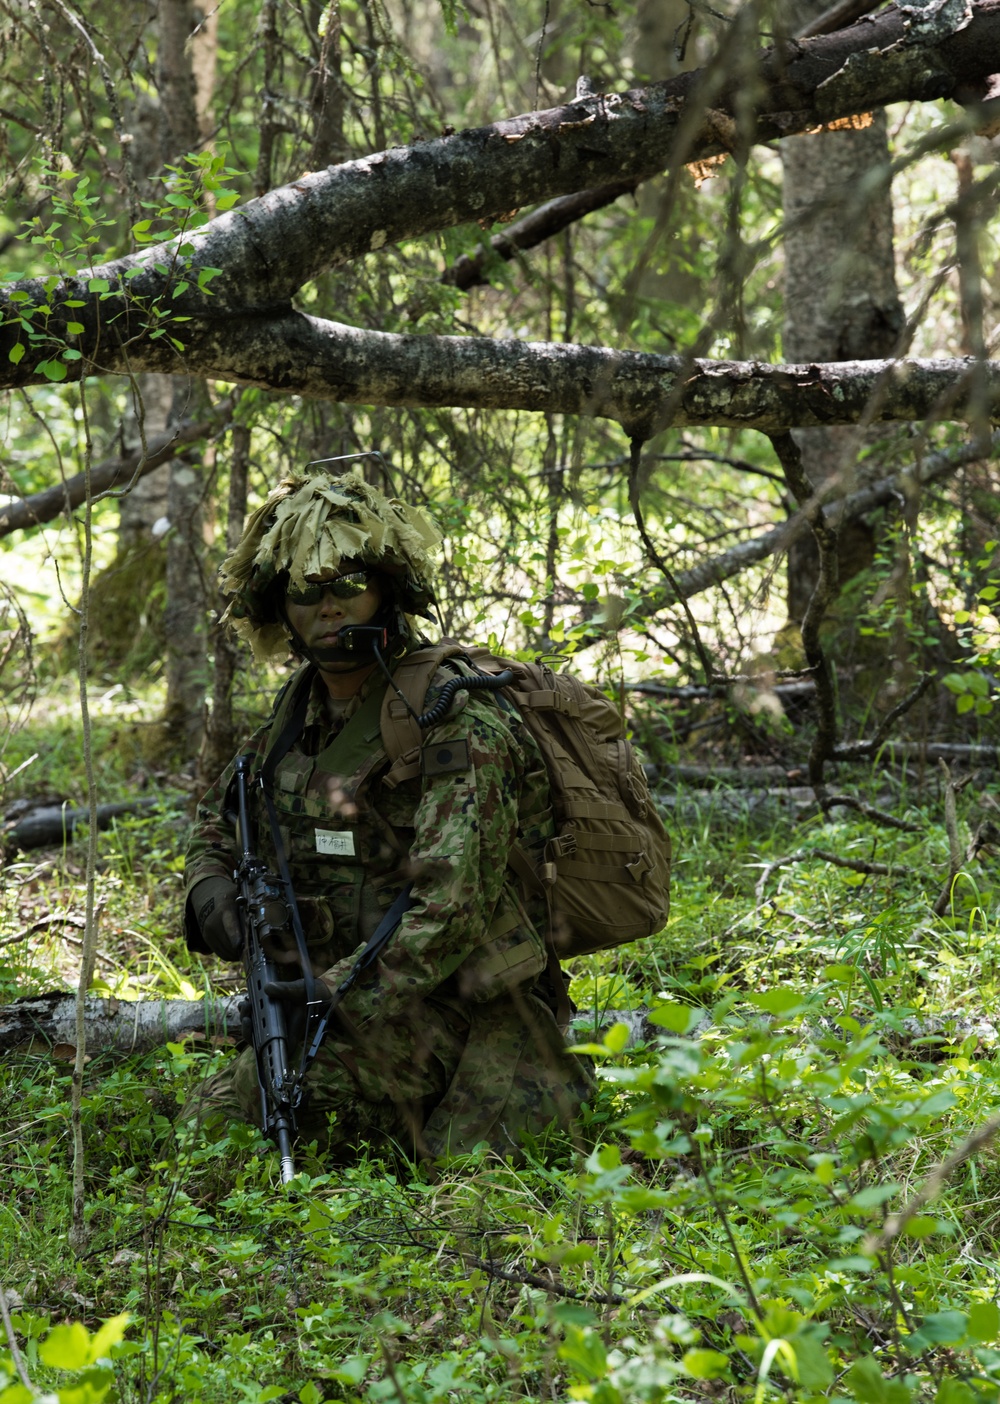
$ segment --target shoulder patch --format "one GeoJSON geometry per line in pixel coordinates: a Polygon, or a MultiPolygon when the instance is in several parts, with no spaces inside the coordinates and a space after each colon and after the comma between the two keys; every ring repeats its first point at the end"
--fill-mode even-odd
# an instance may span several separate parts
{"type": "Polygon", "coordinates": [[[426,776],[433,776],[468,770],[470,766],[469,742],[463,738],[429,743],[421,747],[420,758],[421,773],[426,776]]]}

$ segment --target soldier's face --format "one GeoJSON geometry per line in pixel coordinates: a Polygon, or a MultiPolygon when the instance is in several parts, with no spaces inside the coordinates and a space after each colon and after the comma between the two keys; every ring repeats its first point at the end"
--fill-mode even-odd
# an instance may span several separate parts
{"type": "Polygon", "coordinates": [[[381,598],[376,575],[370,574],[366,585],[358,576],[364,567],[357,567],[352,572],[346,565],[342,571],[345,584],[338,590],[338,581],[331,581],[326,588],[315,587],[319,592],[319,597],[306,603],[296,599],[293,592],[286,593],[285,611],[289,623],[309,649],[327,649],[337,647],[339,631],[347,625],[363,625],[371,622],[381,606],[381,598]],[[359,587],[355,593],[344,594],[344,588],[349,584],[359,587]]]}

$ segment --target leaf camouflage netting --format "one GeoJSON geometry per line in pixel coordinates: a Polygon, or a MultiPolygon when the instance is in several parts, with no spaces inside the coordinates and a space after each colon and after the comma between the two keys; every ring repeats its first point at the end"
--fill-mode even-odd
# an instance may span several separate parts
{"type": "Polygon", "coordinates": [[[248,520],[240,543],[220,567],[222,591],[234,596],[222,619],[250,644],[256,657],[262,661],[283,657],[287,650],[287,630],[276,613],[273,584],[284,573],[293,589],[334,577],[343,561],[361,560],[376,565],[399,581],[401,602],[408,612],[425,613],[433,600],[431,584],[441,533],[426,512],[385,495],[356,472],[333,478],[323,475],[285,478],[248,520]]]}

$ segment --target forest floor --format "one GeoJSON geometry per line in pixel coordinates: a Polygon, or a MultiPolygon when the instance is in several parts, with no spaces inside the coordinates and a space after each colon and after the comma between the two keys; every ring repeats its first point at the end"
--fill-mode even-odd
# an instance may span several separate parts
{"type": "MultiPolygon", "coordinates": [[[[610,1404],[679,1399],[855,1399],[861,1404],[967,1404],[1000,1396],[1000,1165],[992,1120],[1000,1097],[1000,857],[985,850],[957,876],[943,917],[932,912],[950,865],[940,781],[917,773],[897,779],[888,803],[913,830],[883,828],[841,809],[830,819],[777,793],[752,800],[733,790],[664,796],[675,845],[673,908],[666,930],[648,941],[573,963],[572,992],[601,1077],[577,1144],[530,1148],[518,1167],[485,1154],[430,1171],[361,1154],[357,1165],[330,1173],[302,1147],[303,1173],[283,1191],[272,1147],[238,1123],[212,1143],[176,1132],[173,1118],[195,1084],[234,1051],[196,1038],[130,1060],[92,1053],[84,1094],[88,1249],[76,1256],[69,1245],[72,1152],[69,1113],[71,1065],[50,1050],[7,1055],[0,1078],[0,1272],[20,1361],[0,1349],[0,1404],[57,1396],[66,1404],[264,1401],[581,1399],[610,1404]],[[815,851],[848,859],[875,872],[834,866],[815,851]]],[[[143,769],[134,716],[122,696],[94,713],[101,800],[163,793],[163,808],[120,820],[99,838],[100,952],[94,990],[120,999],[197,998],[235,982],[185,952],[179,931],[185,782],[143,769]]],[[[0,1001],[75,984],[85,898],[84,843],[8,856],[0,872],[0,1001]]],[[[3,759],[9,773],[33,755],[2,798],[51,793],[83,802],[78,735],[72,707],[53,704],[12,740],[3,759]]],[[[992,772],[960,791],[958,820],[966,840],[989,808],[992,772]]],[[[887,802],[882,776],[870,780],[871,796],[887,802]]]]}

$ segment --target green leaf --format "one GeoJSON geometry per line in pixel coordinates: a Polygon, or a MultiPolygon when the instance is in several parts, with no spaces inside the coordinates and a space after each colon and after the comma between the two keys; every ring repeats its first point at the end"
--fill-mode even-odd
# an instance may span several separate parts
{"type": "Polygon", "coordinates": [[[894,1196],[900,1188],[899,1182],[890,1182],[885,1184],[865,1187],[856,1193],[848,1202],[851,1208],[865,1209],[878,1207],[894,1196]]]}
{"type": "Polygon", "coordinates": [[[591,1328],[580,1329],[568,1324],[564,1340],[558,1351],[558,1356],[574,1367],[578,1373],[592,1380],[601,1380],[607,1375],[607,1358],[606,1349],[600,1335],[591,1328]]]}
{"type": "Polygon", "coordinates": [[[801,993],[789,987],[782,987],[749,996],[750,1003],[766,1012],[781,1015],[803,1007],[805,1000],[801,993]]]}
{"type": "Polygon", "coordinates": [[[911,1392],[901,1380],[886,1380],[874,1359],[870,1356],[864,1356],[853,1365],[846,1377],[846,1384],[860,1404],[908,1404],[912,1397],[911,1392]]]}
{"type": "Polygon", "coordinates": [[[650,1022],[671,1032],[683,1036],[696,1026],[705,1013],[701,1008],[675,1003],[670,1003],[657,1006],[649,1012],[648,1017],[650,1022]]]}
{"type": "Polygon", "coordinates": [[[19,342],[9,349],[8,358],[11,363],[16,365],[23,359],[25,352],[25,345],[19,342]]]}
{"type": "Polygon", "coordinates": [[[92,1339],[90,1349],[90,1358],[92,1363],[110,1357],[112,1348],[122,1341],[126,1329],[130,1321],[130,1313],[122,1313],[104,1322],[92,1339]]]}
{"type": "Polygon", "coordinates": [[[33,1404],[37,1397],[32,1390],[18,1382],[0,1391],[0,1404],[33,1404]]]}
{"type": "Polygon", "coordinates": [[[930,1345],[956,1344],[965,1338],[968,1324],[966,1315],[960,1311],[949,1310],[926,1314],[916,1330],[905,1341],[907,1348],[915,1353],[920,1353],[930,1345]]]}
{"type": "Polygon", "coordinates": [[[917,1215],[906,1224],[904,1231],[907,1236],[919,1239],[931,1237],[938,1231],[938,1222],[933,1216],[925,1215],[917,1215]]]}
{"type": "Polygon", "coordinates": [[[66,329],[68,333],[75,335],[79,335],[84,333],[86,329],[84,324],[75,321],[66,323],[66,329]]]}
{"type": "Polygon", "coordinates": [[[36,369],[49,380],[54,382],[58,382],[66,379],[67,373],[65,364],[60,360],[48,360],[39,363],[36,369]]]}
{"type": "Polygon", "coordinates": [[[90,1336],[85,1327],[78,1321],[67,1325],[59,1325],[54,1327],[39,1347],[39,1357],[43,1364],[59,1369],[72,1370],[80,1369],[90,1363],[90,1336]]]}
{"type": "Polygon", "coordinates": [[[369,1358],[360,1355],[349,1357],[331,1372],[333,1378],[350,1385],[355,1386],[359,1385],[366,1375],[369,1365],[369,1358]]]}
{"type": "Polygon", "coordinates": [[[314,1382],[309,1381],[299,1391],[298,1397],[302,1404],[321,1404],[323,1396],[314,1382]]]}
{"type": "Polygon", "coordinates": [[[818,1323],[805,1323],[788,1342],[795,1354],[798,1371],[798,1382],[810,1390],[824,1390],[832,1383],[834,1376],[833,1367],[823,1340],[826,1328],[818,1323]]]}
{"type": "Polygon", "coordinates": [[[968,1314],[967,1332],[971,1339],[981,1342],[995,1341],[1000,1335],[1000,1309],[995,1302],[979,1302],[972,1306],[968,1314]]]}
{"type": "Polygon", "coordinates": [[[626,1047],[630,1036],[630,1030],[627,1024],[620,1022],[616,1022],[605,1032],[603,1040],[603,1047],[612,1054],[618,1054],[626,1047]]]}
{"type": "Polygon", "coordinates": [[[958,697],[956,705],[956,710],[959,715],[963,715],[973,710],[975,706],[975,699],[969,692],[958,697]]]}
{"type": "Polygon", "coordinates": [[[65,361],[70,361],[82,359],[82,354],[78,349],[72,348],[65,348],[62,353],[62,359],[65,361]]]}
{"type": "Polygon", "coordinates": [[[110,291],[110,284],[108,280],[103,278],[90,278],[87,283],[88,291],[95,293],[103,293],[110,291]]]}
{"type": "Polygon", "coordinates": [[[681,1363],[686,1373],[696,1379],[710,1379],[717,1378],[725,1373],[729,1366],[728,1356],[710,1349],[693,1349],[686,1352],[682,1359],[681,1363]]]}
{"type": "Polygon", "coordinates": [[[935,1404],[975,1404],[984,1397],[975,1391],[964,1381],[951,1376],[947,1376],[942,1380],[935,1396],[935,1404]]]}
{"type": "Polygon", "coordinates": [[[216,208],[219,212],[223,212],[232,208],[238,201],[240,197],[237,192],[228,192],[217,199],[216,204],[216,208]]]}

